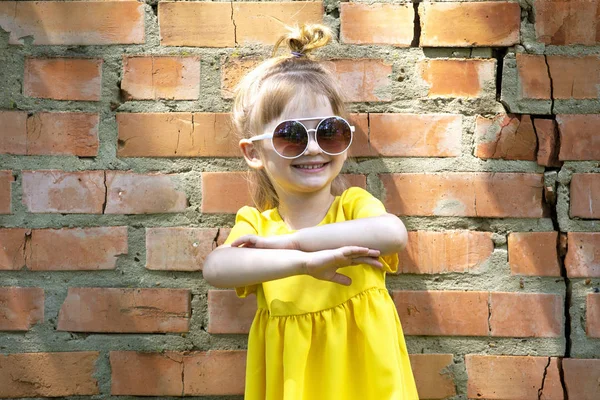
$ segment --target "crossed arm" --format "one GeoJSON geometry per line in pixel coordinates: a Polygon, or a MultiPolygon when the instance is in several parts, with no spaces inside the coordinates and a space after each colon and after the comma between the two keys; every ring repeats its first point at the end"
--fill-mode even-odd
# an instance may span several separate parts
{"type": "Polygon", "coordinates": [[[406,229],[400,219],[390,213],[379,216],[353,220],[302,229],[287,235],[268,237],[249,235],[241,237],[230,244],[221,246],[210,253],[205,261],[203,269],[204,278],[213,286],[224,288],[245,286],[296,275],[307,274],[319,279],[327,280],[348,286],[352,282],[348,276],[337,273],[337,269],[354,264],[367,264],[376,268],[383,268],[378,256],[399,252],[406,246],[407,240],[406,229]]]}

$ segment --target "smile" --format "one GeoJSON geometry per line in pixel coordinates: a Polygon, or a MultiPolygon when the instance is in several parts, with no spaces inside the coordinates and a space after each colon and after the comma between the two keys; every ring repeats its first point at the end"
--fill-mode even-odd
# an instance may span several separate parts
{"type": "Polygon", "coordinates": [[[294,168],[306,170],[317,170],[321,169],[327,165],[329,163],[320,163],[318,164],[300,164],[292,165],[294,168]]]}

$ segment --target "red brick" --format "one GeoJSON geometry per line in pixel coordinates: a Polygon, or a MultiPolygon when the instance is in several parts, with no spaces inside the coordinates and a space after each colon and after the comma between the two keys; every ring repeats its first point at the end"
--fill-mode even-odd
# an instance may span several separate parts
{"type": "Polygon", "coordinates": [[[560,160],[600,160],[600,140],[598,133],[600,130],[600,114],[589,115],[583,114],[557,115],[556,118],[560,134],[560,152],[559,156],[560,160]]]}
{"type": "Polygon", "coordinates": [[[99,356],[99,351],[83,352],[28,353],[0,354],[0,392],[0,397],[51,397],[85,395],[95,395],[100,393],[97,382],[94,377],[96,373],[95,366],[99,356]]]}
{"type": "Polygon", "coordinates": [[[513,232],[508,235],[508,258],[512,275],[542,276],[553,276],[557,277],[561,276],[560,267],[558,260],[558,232],[554,231],[552,232],[513,232]]]}
{"type": "Polygon", "coordinates": [[[380,102],[392,100],[390,89],[391,87],[391,81],[389,77],[392,72],[392,66],[381,60],[373,59],[340,59],[324,62],[325,66],[331,70],[339,80],[347,101],[352,102],[380,102]]]}
{"type": "Polygon", "coordinates": [[[207,255],[215,248],[223,243],[225,239],[224,235],[219,233],[218,228],[191,228],[178,227],[174,228],[146,228],[146,268],[152,270],[187,271],[195,271],[202,270],[203,263],[207,255]]]}
{"type": "Polygon", "coordinates": [[[580,57],[560,56],[546,56],[552,80],[553,88],[553,99],[584,99],[597,100],[600,96],[600,56],[586,56],[580,57]]]}
{"type": "Polygon", "coordinates": [[[122,157],[240,157],[241,153],[238,146],[238,139],[232,126],[230,114],[226,113],[118,113],[116,117],[118,126],[118,147],[117,156],[122,157]]]}
{"type": "Polygon", "coordinates": [[[444,399],[456,395],[456,389],[452,374],[447,370],[453,363],[453,354],[412,354],[410,357],[411,366],[420,398],[425,399],[444,399]]]}
{"type": "Polygon", "coordinates": [[[535,99],[550,100],[551,96],[551,83],[545,56],[541,55],[533,55],[517,53],[516,58],[518,77],[521,89],[520,93],[520,97],[526,99],[535,99]]]}
{"type": "Polygon", "coordinates": [[[101,97],[102,59],[49,58],[49,59],[26,58],[23,87],[23,92],[25,96],[40,98],[46,98],[58,100],[68,100],[99,101],[101,97]]]}
{"type": "Polygon", "coordinates": [[[563,399],[563,392],[560,380],[557,357],[505,356],[466,355],[465,362],[468,376],[467,389],[467,395],[469,399],[499,399],[524,400],[539,399],[538,390],[543,386],[542,399],[563,399]]]}
{"type": "Polygon", "coordinates": [[[495,90],[495,76],[496,60],[450,59],[429,59],[419,63],[419,66],[422,78],[429,87],[428,97],[458,97],[471,98],[478,97],[495,90]]]}
{"type": "Polygon", "coordinates": [[[68,295],[61,307],[59,314],[58,331],[95,332],[145,333],[188,332],[191,312],[190,291],[183,289],[145,289],[137,288],[133,289],[103,288],[69,288],[68,295]]]}
{"type": "Polygon", "coordinates": [[[28,331],[33,325],[44,321],[44,289],[33,287],[0,287],[0,331],[28,331]]]}
{"type": "Polygon", "coordinates": [[[184,358],[184,368],[185,372],[184,383],[184,391],[185,395],[199,396],[208,395],[242,395],[244,390],[246,359],[246,351],[209,351],[207,352],[199,352],[193,353],[189,356],[184,358]]]}
{"type": "Polygon", "coordinates": [[[540,165],[550,167],[559,167],[563,164],[559,160],[559,136],[556,121],[547,119],[535,119],[534,122],[538,143],[537,162],[540,165]]]}
{"type": "Polygon", "coordinates": [[[410,335],[445,336],[488,336],[488,292],[434,291],[393,291],[392,294],[405,334],[410,335]]]}
{"type": "Polygon", "coordinates": [[[355,126],[355,131],[353,135],[352,145],[348,151],[348,157],[372,157],[376,155],[376,153],[369,143],[369,117],[367,113],[354,113],[349,115],[349,121],[351,125],[355,126]]]}
{"type": "Polygon", "coordinates": [[[199,98],[200,86],[200,57],[178,57],[156,56],[135,57],[123,56],[123,79],[121,85],[121,89],[126,99],[161,99],[194,100],[199,98]]]}
{"type": "Polygon", "coordinates": [[[533,124],[529,115],[500,114],[492,118],[477,117],[475,129],[476,145],[475,155],[481,159],[488,159],[527,160],[532,161],[536,160],[537,139],[533,124]]]}
{"type": "Polygon", "coordinates": [[[370,113],[370,142],[372,147],[378,155],[387,156],[410,157],[455,157],[460,156],[461,150],[462,124],[462,116],[449,114],[386,114],[370,113]]]}
{"type": "Polygon", "coordinates": [[[594,338],[600,338],[600,293],[588,293],[586,301],[586,330],[587,336],[594,338]]]}
{"type": "Polygon", "coordinates": [[[238,298],[234,290],[209,290],[208,295],[208,327],[207,331],[212,334],[247,334],[252,323],[257,310],[256,298],[253,296],[243,299],[238,298]]]}
{"type": "Polygon", "coordinates": [[[600,232],[567,232],[568,244],[568,248],[565,260],[565,266],[567,270],[567,275],[571,278],[600,277],[600,232]]]}
{"type": "Polygon", "coordinates": [[[600,219],[600,174],[587,173],[581,174],[573,174],[570,186],[570,216],[588,219],[600,219]]]}
{"type": "Polygon", "coordinates": [[[117,256],[128,253],[127,227],[97,227],[91,228],[37,229],[32,231],[31,240],[27,247],[27,265],[30,270],[58,270],[62,271],[71,270],[98,270],[115,269],[117,256]]]}
{"type": "Polygon", "coordinates": [[[385,203],[387,211],[399,215],[436,216],[504,217],[523,218],[541,218],[543,214],[542,206],[543,192],[543,175],[528,173],[439,173],[433,174],[407,173],[405,174],[380,174],[386,193],[385,203]]]}
{"type": "Polygon", "coordinates": [[[0,270],[19,270],[25,266],[26,234],[30,232],[28,229],[14,228],[8,228],[6,229],[0,229],[0,270]]]}
{"type": "Polygon", "coordinates": [[[131,351],[111,351],[109,356],[111,369],[111,395],[115,396],[122,395],[153,396],[180,396],[184,394],[183,387],[184,371],[183,354],[169,351],[158,353],[143,353],[131,351]]]}
{"type": "Polygon", "coordinates": [[[564,371],[564,379],[569,399],[586,400],[595,400],[600,398],[600,385],[597,383],[600,382],[600,359],[580,359],[564,358],[562,361],[562,367],[564,371]]]}
{"type": "Polygon", "coordinates": [[[25,36],[33,36],[33,45],[99,45],[144,43],[144,4],[136,1],[75,2],[47,1],[33,2],[7,1],[0,3],[0,26],[4,30],[10,32],[9,43],[14,44],[23,44],[25,36]]]}
{"type": "Polygon", "coordinates": [[[457,272],[465,272],[475,269],[488,260],[494,250],[494,245],[491,239],[491,233],[461,230],[440,232],[428,231],[414,231],[408,232],[408,244],[405,250],[400,253],[400,269],[401,273],[425,274],[433,274],[457,272]]]}
{"type": "Polygon", "coordinates": [[[596,1],[582,0],[536,0],[534,9],[535,11],[535,27],[537,39],[542,43],[556,45],[575,44],[592,45],[597,44],[600,40],[600,27],[597,23],[600,18],[600,10],[596,1]]]}
{"type": "Polygon", "coordinates": [[[58,170],[44,170],[40,171],[22,171],[23,201],[28,211],[34,213],[80,213],[101,214],[105,198],[104,171],[67,172],[58,170]]]}
{"type": "Polygon", "coordinates": [[[0,131],[0,153],[8,154],[25,155],[27,151],[27,130],[26,126],[27,116],[27,112],[19,111],[0,111],[0,125],[2,128],[0,131]]]}
{"type": "Polygon", "coordinates": [[[99,123],[99,115],[95,113],[63,113],[55,112],[51,113],[41,112],[27,118],[27,155],[74,155],[82,157],[92,157],[98,155],[99,139],[98,135],[99,123]]]}
{"type": "Polygon", "coordinates": [[[0,170],[0,214],[11,214],[11,199],[12,195],[11,186],[15,179],[11,170],[0,170]]]}
{"type": "Polygon", "coordinates": [[[422,29],[420,43],[422,47],[464,47],[509,46],[519,43],[519,37],[521,10],[519,4],[515,3],[499,1],[500,2],[468,3],[424,3],[420,5],[419,10],[422,29]]]}
{"type": "Polygon", "coordinates": [[[106,171],[107,200],[105,214],[136,214],[169,213],[185,211],[188,205],[186,195],[180,188],[181,177],[175,174],[137,174],[129,172],[115,171],[106,171]]]}
{"type": "Polygon", "coordinates": [[[360,187],[364,189],[366,189],[366,177],[365,175],[357,174],[341,174],[342,178],[347,182],[349,188],[350,187],[360,187]]]}
{"type": "Polygon", "coordinates": [[[272,45],[285,31],[285,27],[310,22],[322,22],[323,7],[321,2],[271,2],[267,4],[259,3],[234,3],[188,2],[160,2],[158,9],[159,22],[162,45],[172,46],[229,47],[257,42],[272,45]]]}
{"type": "Polygon", "coordinates": [[[411,4],[371,4],[349,3],[340,3],[340,37],[342,42],[353,44],[387,44],[402,47],[410,47],[414,34],[414,10],[411,4]]]}
{"type": "Polygon", "coordinates": [[[509,337],[560,337],[562,333],[564,301],[560,295],[537,293],[515,293],[494,292],[490,293],[490,310],[491,315],[489,321],[492,336],[509,337]]]}

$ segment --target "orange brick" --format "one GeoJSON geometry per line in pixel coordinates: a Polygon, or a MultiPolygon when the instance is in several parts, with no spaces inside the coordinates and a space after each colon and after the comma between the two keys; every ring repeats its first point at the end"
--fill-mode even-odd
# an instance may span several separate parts
{"type": "Polygon", "coordinates": [[[121,89],[126,99],[162,99],[193,100],[198,99],[200,90],[200,57],[135,56],[135,57],[123,56],[123,79],[121,85],[121,89]]]}
{"type": "Polygon", "coordinates": [[[357,174],[341,174],[342,178],[344,178],[348,185],[348,187],[360,187],[366,190],[366,177],[365,175],[357,174]]]}
{"type": "Polygon", "coordinates": [[[541,55],[533,55],[517,53],[516,58],[518,77],[521,90],[520,97],[526,99],[537,99],[550,100],[551,96],[551,83],[545,56],[541,55]]]}
{"type": "Polygon", "coordinates": [[[581,173],[573,174],[570,185],[570,216],[588,219],[600,219],[600,174],[587,173],[579,174],[581,173]]]}
{"type": "Polygon", "coordinates": [[[55,270],[65,271],[70,270],[98,270],[115,269],[117,256],[128,253],[127,227],[96,227],[90,228],[35,229],[31,234],[31,241],[28,245],[27,252],[27,265],[30,270],[44,271],[55,270]]]}
{"type": "Polygon", "coordinates": [[[424,3],[420,5],[419,10],[422,30],[420,44],[424,47],[464,47],[509,46],[519,43],[521,9],[518,3],[498,1],[499,2],[469,3],[424,3]]]}
{"type": "Polygon", "coordinates": [[[254,57],[248,58],[239,58],[229,57],[221,61],[221,94],[223,98],[233,98],[235,88],[243,77],[257,66],[262,60],[254,57]]]}
{"type": "Polygon", "coordinates": [[[401,174],[381,174],[380,178],[386,191],[385,204],[387,211],[399,215],[436,216],[506,217],[523,218],[541,218],[543,214],[542,204],[543,194],[543,175],[528,173],[437,173],[433,174],[405,173],[401,174]]]}
{"type": "Polygon", "coordinates": [[[68,100],[99,101],[101,97],[102,59],[52,58],[48,59],[26,58],[23,88],[23,92],[25,96],[40,98],[46,98],[58,100],[68,100]]]}
{"type": "Polygon", "coordinates": [[[185,395],[199,396],[210,395],[242,395],[244,391],[246,359],[246,351],[209,351],[207,352],[199,352],[193,353],[189,356],[184,358],[184,369],[186,374],[184,378],[184,391],[185,395]]]}
{"type": "Polygon", "coordinates": [[[354,113],[349,115],[349,121],[351,125],[355,126],[355,131],[353,135],[352,145],[348,151],[348,157],[371,157],[377,155],[369,143],[369,117],[367,113],[354,113]]]}
{"type": "Polygon", "coordinates": [[[190,291],[185,289],[145,289],[137,288],[133,289],[103,288],[69,288],[67,297],[60,308],[57,331],[94,332],[147,333],[185,332],[189,331],[189,323],[191,311],[190,291]]]}
{"type": "Polygon", "coordinates": [[[2,306],[2,312],[0,312],[0,331],[27,331],[33,325],[44,321],[44,290],[36,287],[0,287],[0,303],[2,306]]]}
{"type": "Polygon", "coordinates": [[[98,135],[99,123],[99,115],[95,113],[51,113],[41,112],[35,114],[27,119],[27,155],[74,155],[82,157],[92,157],[98,155],[99,139],[98,135]]]}
{"type": "Polygon", "coordinates": [[[0,396],[12,398],[17,397],[54,397],[84,395],[95,395],[100,393],[97,382],[94,377],[96,373],[95,366],[99,356],[99,351],[83,352],[28,353],[0,354],[0,368],[3,372],[0,376],[0,396]]]}
{"type": "Polygon", "coordinates": [[[557,357],[505,356],[466,355],[465,362],[468,376],[467,389],[467,395],[469,399],[494,399],[529,400],[538,398],[538,391],[544,382],[542,399],[563,399],[563,392],[561,384],[557,357]]]}
{"type": "Polygon", "coordinates": [[[487,93],[491,93],[495,91],[495,72],[496,60],[448,59],[429,59],[419,63],[422,78],[429,87],[428,97],[459,97],[470,98],[479,97],[487,93]]]}
{"type": "Polygon", "coordinates": [[[600,96],[600,56],[586,56],[580,57],[560,56],[547,56],[547,60],[553,85],[553,95],[554,99],[584,99],[597,100],[600,96]]]}
{"type": "Polygon", "coordinates": [[[596,277],[600,277],[600,232],[567,232],[568,244],[568,248],[565,260],[565,266],[567,270],[567,275],[572,278],[596,277]]]}
{"type": "Polygon", "coordinates": [[[0,230],[0,270],[19,270],[25,266],[25,251],[26,234],[30,232],[28,229],[16,228],[5,228],[0,230]]]}
{"type": "Polygon", "coordinates": [[[500,114],[492,118],[477,117],[475,129],[476,146],[475,155],[480,158],[487,159],[526,160],[535,161],[536,159],[537,139],[533,124],[529,115],[500,114]]]}
{"type": "Polygon", "coordinates": [[[188,205],[186,195],[180,188],[179,184],[181,177],[175,174],[137,174],[129,172],[115,171],[106,171],[106,177],[107,197],[105,214],[136,214],[169,213],[181,212],[185,211],[188,205]]]}
{"type": "Polygon", "coordinates": [[[392,84],[389,76],[392,72],[392,66],[380,60],[374,59],[338,59],[324,62],[325,66],[334,72],[340,82],[341,86],[345,92],[346,100],[350,102],[379,102],[392,100],[390,89],[392,84]]]}
{"type": "Polygon", "coordinates": [[[489,321],[492,336],[509,337],[560,337],[562,333],[564,303],[561,295],[537,293],[514,293],[492,292],[490,296],[490,310],[491,315],[489,321]]]}
{"type": "Polygon", "coordinates": [[[488,336],[488,292],[434,291],[391,291],[404,330],[404,334],[409,335],[443,336],[488,336]]]}
{"type": "Polygon", "coordinates": [[[105,198],[104,171],[98,171],[67,172],[56,170],[44,170],[40,171],[22,171],[23,201],[29,212],[36,213],[78,213],[101,214],[105,198]]]}
{"type": "Polygon", "coordinates": [[[0,214],[11,214],[11,199],[12,195],[11,186],[12,182],[15,180],[11,170],[0,170],[0,214]]]}
{"type": "Polygon", "coordinates": [[[449,114],[386,114],[370,113],[370,144],[377,154],[385,156],[412,157],[453,157],[460,156],[461,150],[462,124],[462,116],[449,114]]]}
{"type": "Polygon", "coordinates": [[[596,1],[582,0],[537,0],[534,8],[535,14],[535,27],[537,39],[545,44],[560,45],[572,44],[595,45],[600,41],[600,30],[596,22],[600,19],[600,10],[596,1]]]}
{"type": "Polygon", "coordinates": [[[405,250],[400,253],[400,271],[404,273],[425,274],[434,274],[454,272],[466,272],[477,268],[491,256],[494,246],[489,232],[463,231],[458,230],[441,232],[425,231],[414,231],[408,232],[408,244],[405,250]]]}
{"type": "Polygon", "coordinates": [[[586,330],[587,336],[594,338],[600,338],[600,293],[588,293],[586,300],[586,330]]]}
{"type": "Polygon", "coordinates": [[[225,239],[224,234],[220,233],[218,228],[188,228],[179,227],[175,228],[146,228],[146,268],[152,270],[187,271],[197,271],[202,269],[203,263],[207,255],[215,248],[223,243],[225,239]]]}
{"type": "Polygon", "coordinates": [[[538,119],[540,118],[534,120],[534,124],[538,142],[537,163],[540,165],[550,167],[559,167],[563,164],[559,160],[559,135],[556,121],[547,119],[538,119]]]}
{"type": "Polygon", "coordinates": [[[256,298],[253,296],[244,299],[238,298],[234,290],[209,290],[208,295],[208,327],[207,331],[212,334],[247,334],[249,331],[257,310],[256,298]]]}
{"type": "Polygon", "coordinates": [[[453,377],[448,369],[453,363],[453,354],[412,354],[410,357],[411,366],[420,398],[425,399],[444,399],[456,395],[456,387],[453,377]]]}
{"type": "Polygon", "coordinates": [[[508,259],[511,270],[511,274],[516,275],[541,276],[553,276],[557,277],[561,276],[557,250],[558,242],[558,232],[554,231],[552,232],[518,232],[510,233],[508,237],[508,259]]]}
{"type": "Polygon", "coordinates": [[[111,1],[100,2],[52,1],[35,2],[8,1],[0,3],[0,26],[4,30],[10,32],[9,43],[14,44],[24,44],[23,37],[32,36],[34,45],[99,45],[144,43],[144,4],[136,1],[123,1],[119,2],[111,1]]]}
{"type": "Polygon", "coordinates": [[[25,155],[27,152],[27,129],[26,125],[27,117],[27,112],[21,111],[0,111],[0,125],[2,128],[0,131],[0,153],[8,154],[25,155]]]}
{"type": "Polygon", "coordinates": [[[559,156],[560,160],[600,160],[600,140],[598,140],[598,133],[600,130],[600,114],[591,115],[581,114],[572,114],[570,115],[557,115],[556,118],[560,134],[560,151],[559,156]]]}
{"type": "Polygon", "coordinates": [[[594,400],[600,398],[600,385],[597,383],[600,382],[600,359],[582,359],[564,358],[562,361],[562,367],[564,371],[564,375],[565,385],[568,393],[569,399],[586,400],[594,400]]]}
{"type": "Polygon", "coordinates": [[[230,114],[226,113],[118,113],[116,117],[118,126],[118,147],[117,156],[122,157],[241,157],[241,152],[238,147],[238,139],[231,123],[230,114]]]}
{"type": "Polygon", "coordinates": [[[340,3],[340,37],[342,42],[353,44],[388,44],[400,47],[410,47],[414,34],[414,10],[411,4],[371,4],[349,3],[340,3]]]}

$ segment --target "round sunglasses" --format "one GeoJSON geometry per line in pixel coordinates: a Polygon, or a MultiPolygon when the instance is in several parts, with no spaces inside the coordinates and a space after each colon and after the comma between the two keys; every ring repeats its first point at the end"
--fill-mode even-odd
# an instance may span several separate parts
{"type": "Polygon", "coordinates": [[[274,150],[282,157],[288,159],[293,159],[302,156],[306,151],[308,147],[310,133],[313,132],[317,144],[322,151],[329,155],[339,155],[346,151],[350,146],[352,142],[355,127],[351,125],[343,118],[336,116],[329,116],[327,117],[320,117],[285,120],[279,123],[272,132],[267,133],[249,138],[250,141],[255,141],[267,139],[271,139],[274,150]],[[308,129],[301,121],[320,120],[315,129],[308,129]]]}

